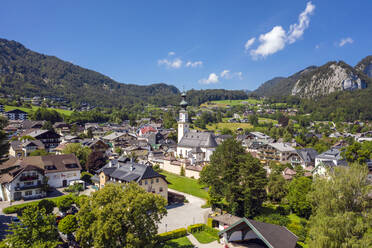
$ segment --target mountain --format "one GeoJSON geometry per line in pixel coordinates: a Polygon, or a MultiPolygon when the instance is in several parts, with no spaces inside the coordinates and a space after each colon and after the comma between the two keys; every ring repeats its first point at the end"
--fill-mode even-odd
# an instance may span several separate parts
{"type": "Polygon", "coordinates": [[[360,61],[355,67],[356,70],[363,73],[369,77],[370,78],[372,78],[372,56],[367,56],[367,57],[360,61]]]}
{"type": "Polygon", "coordinates": [[[158,105],[164,105],[172,103],[176,104],[179,100],[179,90],[174,86],[163,84],[154,84],[146,86],[119,83],[97,72],[90,70],[81,67],[54,57],[41,54],[32,51],[26,48],[21,44],[15,41],[9,41],[5,39],[0,39],[0,93],[30,97],[37,96],[58,96],[77,104],[85,102],[95,106],[124,106],[139,103],[152,103],[158,105]]]}
{"type": "Polygon", "coordinates": [[[324,65],[319,67],[311,66],[286,78],[274,78],[266,82],[253,92],[253,94],[260,96],[272,97],[293,95],[303,98],[311,98],[329,95],[331,93],[340,91],[344,91],[367,88],[372,82],[366,74],[372,73],[372,55],[364,59],[354,68],[342,61],[337,62],[333,61],[329,62],[324,65]]]}

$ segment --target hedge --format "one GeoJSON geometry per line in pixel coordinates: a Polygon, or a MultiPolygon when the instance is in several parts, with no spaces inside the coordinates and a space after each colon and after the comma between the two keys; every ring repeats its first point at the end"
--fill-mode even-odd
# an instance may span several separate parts
{"type": "Polygon", "coordinates": [[[159,234],[158,233],[158,238],[160,242],[164,242],[169,240],[178,238],[183,237],[187,235],[187,230],[184,228],[178,228],[180,229],[175,229],[175,230],[159,234]]]}
{"type": "MultiPolygon", "coordinates": [[[[18,213],[22,212],[24,208],[34,205],[38,205],[38,204],[42,199],[41,200],[30,202],[19,204],[7,207],[8,208],[3,209],[3,213],[7,214],[18,213]]],[[[77,197],[73,195],[63,195],[58,197],[52,198],[44,198],[47,199],[54,202],[54,203],[58,205],[58,202],[67,197],[72,196],[76,201],[77,197]]]]}
{"type": "Polygon", "coordinates": [[[204,230],[206,226],[205,224],[193,224],[195,225],[191,225],[187,227],[187,229],[188,233],[192,233],[199,232],[204,230]]]}
{"type": "Polygon", "coordinates": [[[189,225],[187,229],[188,233],[194,233],[203,231],[208,233],[218,239],[219,236],[218,235],[219,231],[218,230],[211,227],[205,224],[196,224],[192,225],[189,225]]]}

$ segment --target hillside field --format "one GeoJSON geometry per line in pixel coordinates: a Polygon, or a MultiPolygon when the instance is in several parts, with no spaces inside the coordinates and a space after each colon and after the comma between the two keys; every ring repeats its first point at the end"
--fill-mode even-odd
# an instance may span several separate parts
{"type": "MultiPolygon", "coordinates": [[[[18,109],[28,113],[32,110],[33,111],[35,111],[40,107],[34,106],[33,105],[31,110],[31,108],[27,108],[14,106],[5,105],[4,108],[5,111],[9,111],[11,110],[18,109]]],[[[50,110],[54,110],[63,115],[69,116],[71,115],[73,111],[69,110],[60,109],[52,108],[47,108],[50,110]]]]}

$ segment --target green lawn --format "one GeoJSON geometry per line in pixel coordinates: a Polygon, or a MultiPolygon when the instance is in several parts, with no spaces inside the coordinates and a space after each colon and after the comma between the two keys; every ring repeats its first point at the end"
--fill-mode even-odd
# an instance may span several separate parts
{"type": "Polygon", "coordinates": [[[203,189],[203,186],[198,183],[196,179],[189,178],[180,176],[175,174],[164,171],[162,171],[161,174],[165,175],[167,180],[172,184],[168,185],[168,187],[172,189],[192,195],[200,198],[207,199],[208,195],[207,191],[203,189]]]}
{"type": "Polygon", "coordinates": [[[192,248],[194,247],[187,237],[180,237],[182,238],[173,239],[166,242],[165,243],[161,248],[192,248]]]}
{"type": "Polygon", "coordinates": [[[211,131],[224,129],[225,128],[229,129],[235,132],[238,128],[247,129],[253,128],[253,126],[249,123],[217,123],[213,124],[207,125],[207,129],[211,131]]]}
{"type": "Polygon", "coordinates": [[[241,100],[227,100],[211,101],[210,104],[206,103],[201,104],[200,106],[208,106],[227,107],[227,105],[232,106],[248,104],[259,104],[263,102],[263,101],[251,98],[247,99],[241,100]]]}
{"type": "Polygon", "coordinates": [[[279,121],[275,120],[272,119],[259,117],[259,123],[269,123],[270,122],[274,124],[278,124],[278,122],[279,121]]]}
{"type": "Polygon", "coordinates": [[[192,234],[199,242],[203,244],[210,243],[216,240],[217,240],[216,237],[213,236],[209,233],[205,231],[199,231],[201,232],[196,232],[192,234]]]}
{"type": "MultiPolygon", "coordinates": [[[[40,107],[34,106],[33,105],[31,110],[31,108],[18,107],[14,106],[5,105],[4,108],[5,111],[9,111],[11,110],[18,109],[28,113],[32,110],[34,111],[38,109],[40,107]]],[[[69,116],[71,115],[73,111],[69,110],[60,109],[52,108],[47,108],[50,110],[54,110],[63,115],[69,116]]]]}

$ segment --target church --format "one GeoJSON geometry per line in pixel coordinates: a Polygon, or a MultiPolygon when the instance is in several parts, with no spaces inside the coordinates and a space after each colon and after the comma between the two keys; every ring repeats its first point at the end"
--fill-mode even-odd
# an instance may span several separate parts
{"type": "Polygon", "coordinates": [[[186,109],[188,104],[186,101],[186,93],[182,93],[182,100],[180,104],[181,108],[179,115],[178,128],[178,136],[177,153],[176,155],[180,158],[188,159],[191,165],[201,165],[206,162],[210,162],[210,157],[217,147],[217,143],[213,134],[209,132],[199,132],[195,130],[190,130],[188,120],[188,114],[186,109]]]}

